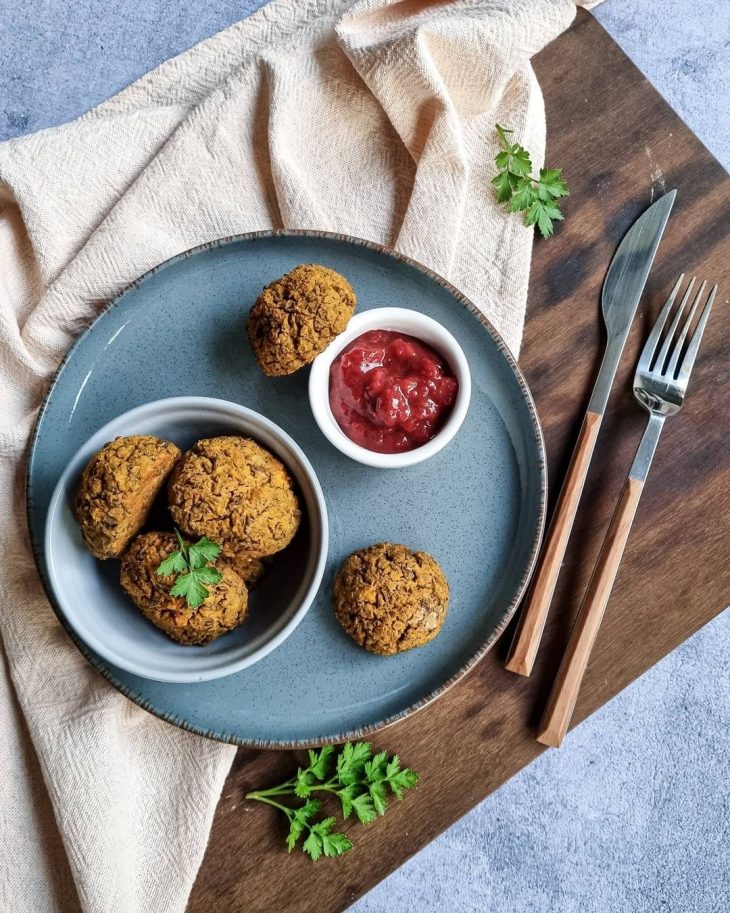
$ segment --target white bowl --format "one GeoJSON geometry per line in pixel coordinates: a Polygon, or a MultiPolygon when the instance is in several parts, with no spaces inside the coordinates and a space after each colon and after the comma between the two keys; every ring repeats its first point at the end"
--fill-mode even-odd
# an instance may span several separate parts
{"type": "Polygon", "coordinates": [[[468,363],[461,347],[452,334],[436,321],[416,311],[394,307],[373,309],[356,315],[351,319],[346,329],[313,361],[309,381],[309,400],[314,417],[322,432],[337,449],[357,462],[377,468],[402,468],[419,463],[435,455],[451,441],[462,425],[468,409],[471,393],[471,379],[468,363]],[[445,358],[458,382],[457,397],[450,415],[445,424],[430,441],[412,450],[391,454],[373,452],[352,441],[339,426],[330,408],[329,389],[330,369],[333,361],[347,345],[363,333],[376,329],[391,330],[415,337],[432,347],[445,358]]]}
{"type": "Polygon", "coordinates": [[[280,645],[295,629],[309,609],[319,587],[325,566],[328,543],[328,521],[324,496],[311,464],[293,439],[268,419],[246,408],[226,401],[201,397],[183,397],[151,402],[125,413],[101,428],[74,456],[58,482],[49,507],[45,533],[45,561],[50,585],[58,608],[74,633],[92,650],[121,669],[157,681],[188,683],[206,681],[229,675],[254,664],[280,645]],[[223,434],[240,434],[253,437],[283,461],[296,481],[303,504],[302,524],[292,544],[275,559],[278,570],[267,575],[251,595],[252,605],[246,623],[205,646],[180,646],[147,621],[119,585],[119,560],[95,560],[84,544],[71,507],[81,472],[91,456],[110,440],[128,434],[150,434],[174,442],[184,450],[201,438],[223,434]]]}

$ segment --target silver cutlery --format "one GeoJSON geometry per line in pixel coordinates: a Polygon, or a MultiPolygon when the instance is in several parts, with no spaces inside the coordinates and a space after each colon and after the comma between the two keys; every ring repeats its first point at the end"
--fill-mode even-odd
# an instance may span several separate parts
{"type": "Polygon", "coordinates": [[[684,279],[683,274],[676,283],[645,344],[634,376],[634,393],[637,400],[649,412],[649,420],[610,525],[538,730],[537,740],[552,747],[559,747],[566,733],[585,671],[617,573],[637,508],[665,420],[677,413],[683,404],[689,380],[717,290],[717,285],[712,287],[693,329],[693,324],[704,299],[706,283],[702,282],[686,318],[681,322],[695,283],[694,277],[689,283],[667,331],[663,332],[684,279]]]}
{"type": "Polygon", "coordinates": [[[602,292],[602,311],[607,333],[607,341],[602,363],[547,535],[531,586],[520,614],[520,619],[505,666],[508,670],[527,676],[531,673],[578,506],[610,392],[631,325],[676,196],[676,191],[672,190],[658,200],[640,216],[625,235],[614,256],[606,276],[602,292]]]}

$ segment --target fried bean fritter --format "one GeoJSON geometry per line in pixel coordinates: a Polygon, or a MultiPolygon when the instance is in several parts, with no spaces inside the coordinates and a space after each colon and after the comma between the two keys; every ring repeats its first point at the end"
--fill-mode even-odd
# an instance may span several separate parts
{"type": "Polygon", "coordinates": [[[347,633],[361,646],[374,654],[392,655],[426,644],[439,633],[447,613],[449,597],[448,583],[438,563],[428,553],[412,551],[403,545],[381,543],[355,552],[346,559],[338,572],[334,585],[334,608],[337,619],[347,633]]]}
{"type": "Polygon", "coordinates": [[[223,576],[219,582],[208,586],[209,595],[201,605],[195,608],[188,606],[185,598],[170,595],[170,590],[176,580],[176,575],[157,576],[156,571],[162,561],[179,547],[173,532],[148,532],[138,536],[132,543],[122,559],[120,582],[133,601],[149,621],[174,640],[184,645],[200,645],[208,643],[243,623],[247,615],[248,595],[245,584],[234,570],[221,561],[215,565],[223,576]]]}
{"type": "Polygon", "coordinates": [[[355,309],[356,296],[349,282],[334,270],[314,264],[299,265],[263,290],[251,310],[247,327],[250,342],[261,370],[269,376],[279,376],[291,374],[313,361],[337,335],[344,331],[355,309]]]}
{"type": "Polygon", "coordinates": [[[229,556],[223,559],[224,563],[231,567],[245,583],[249,591],[256,587],[268,570],[272,559],[267,557],[265,558],[250,558],[243,556],[229,556]]]}
{"type": "Polygon", "coordinates": [[[189,537],[206,536],[221,546],[223,557],[241,560],[251,560],[271,555],[286,547],[295,535],[300,523],[300,511],[292,480],[283,464],[269,452],[252,439],[235,436],[224,436],[198,441],[179,461],[169,479],[168,488],[169,505],[174,522],[189,537]]]}
{"type": "Polygon", "coordinates": [[[83,471],[74,509],[84,540],[95,557],[102,559],[119,557],[144,524],[152,504],[182,452],[173,444],[145,434],[125,437],[119,437],[104,446],[89,462],[83,471]]]}

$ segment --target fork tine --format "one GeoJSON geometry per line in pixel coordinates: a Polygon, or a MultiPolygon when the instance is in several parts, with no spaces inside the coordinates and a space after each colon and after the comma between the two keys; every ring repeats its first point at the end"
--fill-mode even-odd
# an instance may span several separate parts
{"type": "Polygon", "coordinates": [[[677,378],[677,382],[678,386],[686,388],[698,351],[701,341],[717,291],[717,285],[713,285],[696,327],[691,338],[686,352],[681,362],[677,378]]]}
{"type": "Polygon", "coordinates": [[[664,338],[663,343],[654,363],[654,370],[662,374],[664,370],[684,309],[688,301],[695,282],[695,277],[692,277],[687,287],[679,305],[675,313],[671,324],[664,338]]]}
{"type": "Polygon", "coordinates": [[[664,373],[670,378],[674,378],[685,340],[689,331],[702,298],[707,282],[703,280],[694,300],[693,304],[686,318],[680,334],[674,345],[669,362],[664,373]]]}
{"type": "Polygon", "coordinates": [[[654,353],[659,342],[664,325],[668,317],[679,289],[684,279],[684,272],[680,276],[671,292],[669,297],[665,305],[660,313],[652,330],[643,348],[637,367],[637,371],[648,372],[650,368],[654,353]]]}

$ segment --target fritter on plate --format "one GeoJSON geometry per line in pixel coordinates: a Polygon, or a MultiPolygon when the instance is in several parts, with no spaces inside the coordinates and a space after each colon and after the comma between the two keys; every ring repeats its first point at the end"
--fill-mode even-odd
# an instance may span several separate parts
{"type": "Polygon", "coordinates": [[[91,552],[99,559],[119,557],[144,524],[153,501],[180,456],[180,450],[173,444],[145,434],[116,438],[93,456],[83,471],[74,509],[83,537],[91,552]]]}
{"type": "Polygon", "coordinates": [[[194,608],[188,605],[184,597],[169,595],[177,575],[158,576],[156,572],[162,561],[179,547],[173,532],[149,532],[140,535],[134,540],[122,559],[120,578],[121,585],[148,620],[174,640],[185,645],[200,645],[208,643],[243,623],[248,610],[248,593],[245,584],[232,568],[219,560],[215,566],[223,576],[218,583],[207,585],[209,595],[202,604],[194,608]]]}
{"type": "Polygon", "coordinates": [[[374,654],[392,655],[426,644],[438,634],[446,616],[449,598],[448,583],[438,563],[428,553],[412,551],[403,545],[381,543],[355,552],[346,559],[336,577],[334,587],[334,606],[337,619],[347,633],[361,646],[374,654]]]}
{"type": "Polygon", "coordinates": [[[295,535],[300,523],[300,511],[292,480],[283,464],[268,451],[251,439],[237,436],[224,436],[198,441],[179,461],[169,479],[168,494],[170,509],[174,522],[189,537],[206,536],[221,546],[224,557],[240,560],[253,560],[274,554],[287,546],[295,535]]]}
{"type": "Polygon", "coordinates": [[[356,299],[355,294],[348,280],[330,268],[313,264],[299,265],[263,290],[251,310],[248,323],[248,336],[261,370],[269,376],[279,376],[291,374],[313,361],[337,335],[344,331],[355,309],[356,299]]]}

